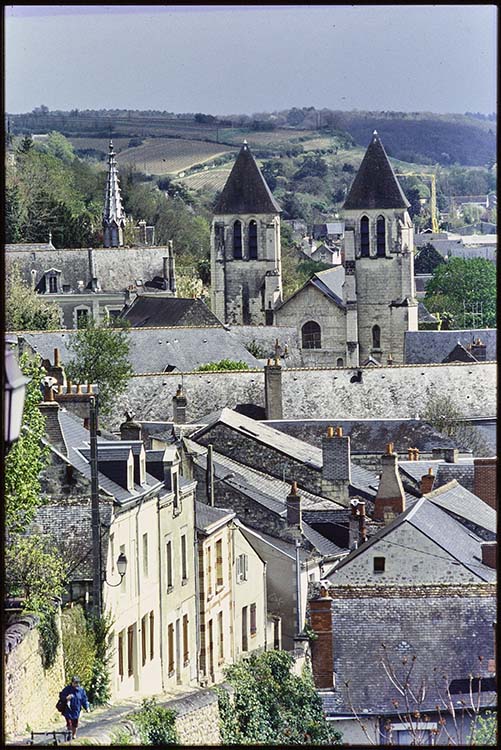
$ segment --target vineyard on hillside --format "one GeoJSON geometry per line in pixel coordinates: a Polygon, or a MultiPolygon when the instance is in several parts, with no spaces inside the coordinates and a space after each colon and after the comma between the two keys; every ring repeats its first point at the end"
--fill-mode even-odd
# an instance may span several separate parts
{"type": "Polygon", "coordinates": [[[187,170],[196,164],[202,164],[234,150],[232,147],[223,147],[217,144],[193,140],[156,138],[146,140],[142,145],[121,151],[117,156],[117,163],[133,165],[138,169],[147,173],[158,175],[175,174],[187,170]]]}
{"type": "Polygon", "coordinates": [[[215,169],[208,168],[176,180],[176,182],[181,182],[187,187],[193,190],[198,190],[202,189],[212,191],[221,191],[230,173],[232,164],[226,169],[215,169]]]}

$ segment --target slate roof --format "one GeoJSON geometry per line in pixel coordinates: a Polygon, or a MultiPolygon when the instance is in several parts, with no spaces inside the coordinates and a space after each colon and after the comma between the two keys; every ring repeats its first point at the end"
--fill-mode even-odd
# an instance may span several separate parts
{"type": "Polygon", "coordinates": [[[326,434],[328,426],[342,427],[344,435],[350,436],[350,449],[352,454],[382,454],[386,452],[386,446],[388,442],[393,442],[395,452],[406,457],[408,448],[417,448],[422,452],[431,452],[433,448],[453,448],[457,445],[452,439],[439,432],[422,420],[412,419],[387,419],[383,420],[375,419],[341,420],[334,418],[322,420],[272,420],[264,423],[277,430],[316,446],[320,447],[322,438],[326,434]]]}
{"type": "MultiPolygon", "coordinates": [[[[249,418],[225,407],[214,419],[212,423],[194,432],[191,437],[195,442],[216,424],[222,423],[244,435],[251,437],[260,443],[291,457],[314,469],[321,470],[323,463],[322,449],[317,447],[282,432],[263,422],[259,422],[249,418]]],[[[350,487],[375,496],[378,480],[376,476],[363,468],[352,463],[351,468],[351,483],[350,487]]]]}
{"type": "Polygon", "coordinates": [[[245,142],[239,153],[214,209],[214,214],[276,214],[281,212],[281,208],[273,196],[247,144],[245,142]]]}
{"type": "MultiPolygon", "coordinates": [[[[429,312],[423,302],[419,301],[418,304],[418,322],[422,324],[425,323],[437,323],[437,319],[429,312]]],[[[417,284],[416,289],[417,291],[417,284]]]]}
{"type": "Polygon", "coordinates": [[[178,298],[158,293],[154,294],[138,295],[131,305],[123,309],[119,317],[128,321],[132,327],[203,326],[212,325],[222,327],[221,322],[201,299],[178,298]]]}
{"type": "MultiPolygon", "coordinates": [[[[392,685],[381,664],[384,643],[388,660],[403,683],[410,664],[402,665],[402,658],[416,656],[411,678],[411,685],[416,691],[424,676],[428,688],[420,711],[434,711],[437,704],[443,705],[439,695],[446,696],[445,685],[455,679],[468,679],[470,673],[489,679],[488,660],[493,657],[493,623],[496,619],[496,601],[494,595],[486,596],[478,592],[478,585],[474,585],[470,592],[465,584],[462,595],[457,595],[457,588],[447,596],[446,588],[439,594],[424,587],[420,597],[410,588],[391,595],[373,593],[345,598],[341,594],[333,600],[334,666],[337,689],[319,694],[327,715],[344,715],[353,719],[350,702],[359,713],[395,715],[405,711],[404,700],[392,685]],[[398,700],[399,709],[394,707],[393,700],[398,700]],[[485,658],[479,663],[479,654],[485,658]],[[345,685],[349,681],[349,692],[345,685]],[[446,682],[441,678],[446,674],[446,682]]],[[[496,705],[496,695],[492,692],[481,692],[481,705],[496,705]]],[[[464,697],[468,705],[469,699],[467,693],[464,697]]]]}
{"type": "Polygon", "coordinates": [[[478,360],[469,352],[465,348],[459,341],[449,353],[443,360],[443,363],[454,362],[477,362],[478,360]]]}
{"type": "MultiPolygon", "coordinates": [[[[134,374],[160,373],[174,370],[185,372],[196,370],[200,365],[227,358],[232,360],[243,361],[252,369],[262,369],[261,363],[248,351],[235,335],[221,327],[199,327],[195,328],[173,327],[165,328],[133,328],[129,330],[130,350],[130,361],[134,374]]],[[[20,336],[30,347],[44,358],[52,361],[54,349],[58,347],[63,365],[71,360],[73,355],[68,351],[67,342],[77,332],[68,330],[61,331],[25,332],[20,336]]]]}
{"type": "Polygon", "coordinates": [[[479,337],[486,346],[486,361],[493,361],[497,360],[496,349],[496,329],[468,329],[464,330],[418,331],[405,331],[405,362],[409,364],[440,363],[444,360],[459,341],[465,348],[479,337]]]}
{"type": "MultiPolygon", "coordinates": [[[[258,531],[249,527],[243,525],[238,518],[235,521],[251,545],[253,538],[259,539],[278,550],[293,561],[295,560],[295,545],[287,541],[270,535],[262,531],[258,531]]],[[[309,551],[300,546],[299,551],[300,562],[305,562],[311,559],[312,555],[309,551]]]]}
{"type": "Polygon", "coordinates": [[[345,278],[345,270],[343,265],[338,265],[333,268],[320,272],[316,273],[302,286],[288,298],[276,306],[276,310],[283,308],[291,300],[301,293],[307,287],[312,285],[341,308],[345,308],[343,296],[343,286],[345,278]]]}
{"type": "MultiPolygon", "coordinates": [[[[496,581],[496,571],[481,562],[482,558],[481,547],[482,540],[471,532],[436,504],[427,500],[425,495],[390,523],[386,525],[368,539],[366,543],[346,556],[326,577],[334,583],[336,582],[336,573],[341,569],[350,564],[351,560],[366,553],[368,549],[381,539],[391,543],[391,535],[393,530],[405,524],[409,524],[437,545],[437,553],[443,556],[444,552],[464,567],[481,581],[492,582],[496,581]]],[[[404,569],[407,578],[413,577],[412,567],[404,569]]],[[[416,583],[419,583],[419,571],[418,576],[416,583]]]]}
{"type": "Polygon", "coordinates": [[[485,502],[460,484],[455,479],[434,490],[426,495],[427,500],[447,512],[471,522],[495,534],[497,529],[496,521],[497,517],[496,511],[485,502]]]}
{"type": "Polygon", "coordinates": [[[221,525],[224,525],[236,516],[235,515],[234,511],[210,506],[204,503],[197,501],[195,503],[196,526],[197,530],[203,533],[210,533],[221,525]]]}
{"type": "Polygon", "coordinates": [[[9,243],[5,244],[5,250],[8,252],[34,252],[48,250],[54,250],[55,248],[51,241],[47,243],[9,243]]]}
{"type": "Polygon", "coordinates": [[[406,198],[392,168],[378,134],[375,130],[373,136],[344,203],[344,210],[408,208],[410,204],[406,198]]]}

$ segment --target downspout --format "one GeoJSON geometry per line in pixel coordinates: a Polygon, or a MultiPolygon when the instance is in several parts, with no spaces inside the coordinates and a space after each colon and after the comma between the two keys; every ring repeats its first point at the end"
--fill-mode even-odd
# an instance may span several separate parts
{"type": "Polygon", "coordinates": [[[159,649],[160,656],[161,682],[162,692],[165,692],[164,668],[163,647],[163,636],[164,632],[163,621],[163,602],[164,600],[162,574],[161,549],[162,549],[161,538],[160,505],[160,492],[157,497],[157,522],[158,532],[157,536],[158,558],[158,569],[159,591],[159,612],[160,626],[159,649]]]}
{"type": "MultiPolygon", "coordinates": [[[[235,593],[236,583],[234,574],[235,564],[235,541],[234,536],[236,527],[232,518],[229,525],[231,536],[231,547],[230,570],[230,581],[232,624],[235,625],[236,619],[236,612],[235,593]]],[[[232,627],[231,653],[232,659],[232,663],[235,663],[235,627],[232,627]]]]}
{"type": "Polygon", "coordinates": [[[227,286],[226,255],[226,242],[224,242],[223,249],[223,278],[224,300],[224,323],[226,324],[228,323],[227,308],[227,286]]]}
{"type": "Polygon", "coordinates": [[[267,625],[268,621],[267,604],[267,561],[262,561],[264,562],[263,573],[264,597],[264,651],[268,651],[267,644],[268,643],[267,636],[267,625]]]}
{"type": "Polygon", "coordinates": [[[199,569],[199,556],[198,547],[199,543],[197,534],[196,519],[196,504],[194,500],[194,560],[195,582],[195,626],[196,642],[196,676],[197,684],[200,685],[200,651],[201,647],[200,642],[200,592],[199,569]]]}

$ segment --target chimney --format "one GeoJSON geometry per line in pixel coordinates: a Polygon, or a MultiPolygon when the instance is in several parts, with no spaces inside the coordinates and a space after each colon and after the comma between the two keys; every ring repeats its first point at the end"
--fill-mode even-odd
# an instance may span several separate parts
{"type": "Polygon", "coordinates": [[[45,420],[45,434],[49,443],[66,455],[66,447],[59,422],[58,413],[60,408],[58,403],[54,398],[54,392],[52,386],[44,386],[44,400],[39,403],[39,409],[45,420]]]}
{"type": "Polygon", "coordinates": [[[422,495],[427,494],[432,491],[435,477],[433,473],[433,469],[430,467],[427,474],[422,476],[420,482],[420,491],[422,495]]]}
{"type": "Polygon", "coordinates": [[[66,378],[64,370],[61,364],[60,357],[59,349],[55,347],[54,352],[54,364],[51,363],[50,359],[44,360],[43,364],[48,376],[53,377],[56,381],[57,385],[60,386],[65,385],[66,381],[66,378]]]}
{"type": "Polygon", "coordinates": [[[173,406],[173,422],[176,424],[186,424],[186,413],[187,401],[186,397],[183,392],[182,385],[183,384],[179,384],[175,395],[172,400],[173,406]]]}
{"type": "Polygon", "coordinates": [[[456,463],[458,462],[458,458],[459,452],[457,448],[446,448],[443,453],[444,459],[447,463],[456,463]]]}
{"type": "Polygon", "coordinates": [[[375,501],[373,519],[378,521],[382,521],[388,523],[401,513],[405,511],[405,496],[402,483],[398,471],[398,458],[397,454],[393,452],[393,443],[388,443],[386,453],[381,457],[382,469],[379,485],[375,501]]]}
{"type": "Polygon", "coordinates": [[[97,277],[97,272],[94,252],[94,248],[88,248],[88,259],[90,282],[90,287],[92,291],[99,291],[99,285],[97,277]]]}
{"type": "Polygon", "coordinates": [[[490,541],[488,542],[482,542],[481,546],[482,556],[482,563],[487,566],[496,570],[497,566],[497,541],[490,541]]]}
{"type": "Polygon", "coordinates": [[[352,498],[350,502],[351,511],[349,523],[349,550],[356,549],[367,540],[366,531],[365,501],[358,498],[352,498]]]}
{"type": "Polygon", "coordinates": [[[265,412],[267,420],[280,420],[283,418],[282,401],[282,368],[278,356],[273,359],[269,359],[264,368],[265,392],[265,412]]]}
{"type": "Polygon", "coordinates": [[[414,453],[414,449],[412,448],[408,448],[408,459],[409,461],[413,461],[415,460],[414,453]]]}
{"type": "Polygon", "coordinates": [[[474,458],[474,483],[473,490],[475,494],[491,507],[497,511],[496,478],[497,464],[497,457],[490,457],[486,458],[474,458]]]}
{"type": "Polygon", "coordinates": [[[175,267],[175,263],[173,247],[173,241],[169,240],[168,244],[169,250],[168,262],[169,266],[169,288],[173,295],[176,296],[176,288],[175,267]]]}
{"type": "Polygon", "coordinates": [[[486,345],[478,337],[468,348],[471,354],[479,361],[486,361],[486,345]]]}
{"type": "Polygon", "coordinates": [[[333,601],[327,591],[325,596],[309,600],[310,616],[310,624],[317,637],[311,644],[312,656],[312,670],[316,689],[332,689],[335,685],[333,643],[332,609],[333,601]]]}
{"type": "Polygon", "coordinates": [[[126,419],[120,426],[120,435],[122,441],[138,440],[142,440],[142,429],[141,424],[133,420],[133,416],[131,412],[126,412],[125,415],[126,419]]]}
{"type": "Polygon", "coordinates": [[[300,530],[302,530],[302,522],[301,499],[297,492],[297,483],[294,481],[291,486],[291,490],[287,498],[286,504],[287,516],[287,525],[296,527],[300,530]]]}
{"type": "Polygon", "coordinates": [[[165,288],[170,291],[170,285],[169,264],[169,260],[168,256],[164,256],[163,259],[163,275],[165,282],[165,288]]]}
{"type": "Polygon", "coordinates": [[[342,427],[337,427],[335,431],[332,427],[328,427],[326,436],[322,437],[322,459],[323,457],[321,488],[322,495],[346,507],[349,507],[349,487],[351,480],[350,436],[343,436],[342,427]]]}

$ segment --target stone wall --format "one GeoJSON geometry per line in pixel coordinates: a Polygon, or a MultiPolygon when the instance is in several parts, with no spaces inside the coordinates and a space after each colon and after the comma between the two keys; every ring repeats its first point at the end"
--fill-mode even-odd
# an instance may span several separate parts
{"type": "MultiPolygon", "coordinates": [[[[386,366],[377,368],[283,369],[283,419],[320,418],[357,419],[413,418],[423,413],[431,397],[440,394],[448,395],[466,417],[492,416],[496,411],[496,362],[487,363],[386,366]],[[361,372],[361,382],[352,382],[353,376],[361,372]]],[[[207,413],[225,407],[234,408],[238,404],[249,403],[264,406],[264,373],[260,371],[193,373],[183,374],[183,386],[187,399],[187,421],[194,421],[204,417],[207,413]]],[[[112,429],[118,429],[126,409],[131,409],[144,420],[168,421],[172,419],[172,398],[180,378],[180,373],[131,377],[127,391],[117,402],[117,408],[109,424],[112,429]]]]}
{"type": "Polygon", "coordinates": [[[63,728],[64,722],[60,714],[55,708],[60,692],[65,685],[62,645],[59,646],[54,665],[46,670],[42,665],[39,634],[37,627],[37,620],[33,615],[16,616],[16,621],[7,626],[5,632],[5,647],[4,676],[5,682],[4,705],[5,732],[6,737],[24,734],[30,731],[45,731],[51,723],[55,729],[63,728]]]}
{"type": "Polygon", "coordinates": [[[165,707],[176,712],[176,728],[179,745],[221,745],[219,726],[219,718],[218,699],[215,691],[208,689],[173,700],[165,704],[165,707]]]}

